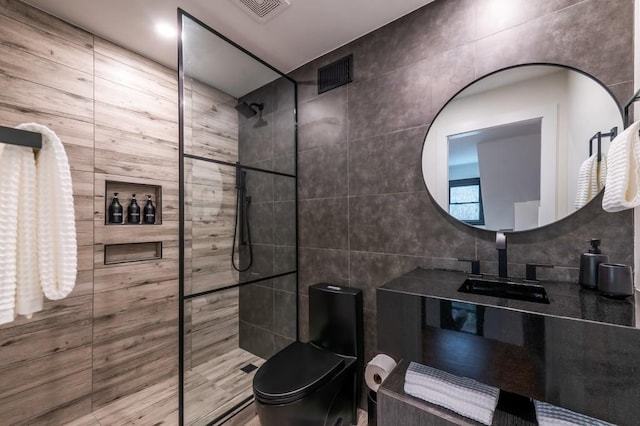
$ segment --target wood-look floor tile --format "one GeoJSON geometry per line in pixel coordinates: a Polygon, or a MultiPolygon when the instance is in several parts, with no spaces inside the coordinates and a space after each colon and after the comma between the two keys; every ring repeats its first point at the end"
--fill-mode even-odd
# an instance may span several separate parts
{"type": "Polygon", "coordinates": [[[98,421],[102,426],[139,425],[158,425],[162,424],[171,425],[177,424],[177,417],[175,423],[170,422],[178,409],[177,398],[177,378],[171,378],[129,396],[123,398],[93,412],[98,421]]]}

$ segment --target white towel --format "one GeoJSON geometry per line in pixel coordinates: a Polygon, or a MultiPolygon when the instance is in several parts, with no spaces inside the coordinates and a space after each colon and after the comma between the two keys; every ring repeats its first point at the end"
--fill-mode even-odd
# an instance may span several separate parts
{"type": "Polygon", "coordinates": [[[17,314],[31,318],[33,313],[41,311],[43,307],[43,294],[40,283],[37,253],[37,223],[36,218],[37,214],[36,191],[36,169],[33,151],[29,148],[22,148],[21,163],[21,169],[19,185],[17,225],[18,229],[17,248],[17,278],[15,308],[17,314]]]}
{"type": "Polygon", "coordinates": [[[601,161],[597,161],[597,154],[594,154],[582,163],[580,169],[578,178],[577,193],[574,205],[576,209],[579,209],[588,203],[592,199],[598,195],[601,190],[605,187],[607,172],[607,160],[605,154],[601,153],[601,161]]]}
{"type": "Polygon", "coordinates": [[[536,415],[539,426],[615,426],[613,424],[590,417],[559,407],[540,401],[534,400],[536,415]]]}
{"type": "Polygon", "coordinates": [[[77,247],[73,195],[70,169],[67,157],[62,144],[56,134],[45,126],[34,123],[28,123],[17,126],[19,129],[42,133],[42,147],[36,156],[37,216],[37,245],[40,279],[43,292],[48,299],[57,300],[66,297],[73,289],[75,285],[77,269],[77,247]]]}
{"type": "Polygon", "coordinates": [[[469,378],[456,376],[434,368],[411,362],[406,372],[404,390],[408,394],[446,408],[487,425],[491,424],[499,396],[499,389],[483,384],[469,378]]]}
{"type": "Polygon", "coordinates": [[[608,172],[604,194],[603,203],[603,209],[608,212],[616,212],[636,207],[640,205],[640,184],[639,180],[640,174],[640,122],[635,122],[615,138],[611,143],[609,150],[609,155],[608,172]]]}
{"type": "Polygon", "coordinates": [[[0,220],[0,324],[11,322],[15,317],[15,299],[17,276],[17,247],[18,225],[18,206],[21,160],[24,148],[13,146],[5,146],[0,159],[0,169],[2,173],[2,179],[0,179],[0,200],[2,200],[2,220],[0,220]]]}

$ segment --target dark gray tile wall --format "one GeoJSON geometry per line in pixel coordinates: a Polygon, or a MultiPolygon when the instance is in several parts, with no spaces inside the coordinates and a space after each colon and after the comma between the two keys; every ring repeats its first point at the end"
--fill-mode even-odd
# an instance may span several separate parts
{"type": "MultiPolygon", "coordinates": [[[[504,3],[487,0],[438,0],[296,70],[290,75],[299,82],[299,231],[300,339],[308,338],[308,286],[323,281],[362,288],[364,292],[367,361],[376,350],[376,288],[390,279],[423,264],[463,270],[469,267],[456,261],[458,257],[479,257],[484,271],[495,271],[496,256],[493,233],[473,229],[448,218],[432,201],[422,181],[421,158],[422,143],[432,119],[448,99],[467,84],[488,73],[510,65],[534,62],[550,62],[569,65],[590,73],[610,87],[621,103],[631,96],[633,72],[633,0],[604,1],[598,0],[512,0],[504,3]],[[354,82],[318,96],[316,84],[317,68],[349,54],[354,54],[354,82]]],[[[538,230],[511,235],[509,242],[510,271],[523,276],[525,262],[553,263],[560,268],[539,271],[543,278],[577,280],[578,259],[590,237],[602,237],[604,249],[614,262],[633,263],[633,229],[632,212],[608,214],[601,211],[599,199],[561,222],[538,230]]]]}
{"type": "MultiPolygon", "coordinates": [[[[252,197],[249,218],[253,251],[253,265],[248,271],[241,273],[241,282],[289,272],[296,270],[295,178],[259,171],[247,170],[248,195],[252,197]]],[[[260,114],[247,119],[239,114],[239,157],[241,164],[288,174],[295,174],[295,148],[294,94],[293,85],[284,79],[279,79],[241,98],[248,103],[263,103],[263,125],[256,127],[260,114]]],[[[296,339],[296,274],[281,277],[267,280],[241,287],[239,295],[240,347],[266,359],[296,339]]],[[[246,247],[241,252],[243,259],[242,265],[246,265],[248,253],[246,247]]]]}

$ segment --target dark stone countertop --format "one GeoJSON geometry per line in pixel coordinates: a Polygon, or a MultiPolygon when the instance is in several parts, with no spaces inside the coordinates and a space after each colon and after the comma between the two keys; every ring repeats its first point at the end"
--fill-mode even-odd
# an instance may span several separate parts
{"type": "Polygon", "coordinates": [[[593,291],[584,290],[576,283],[542,282],[551,301],[549,305],[457,292],[468,275],[462,272],[418,268],[383,285],[377,292],[377,350],[398,359],[418,362],[461,376],[469,377],[508,392],[533,398],[620,425],[635,425],[640,417],[640,336],[640,330],[634,328],[634,302],[630,300],[610,300],[593,291]]]}
{"type": "MultiPolygon", "coordinates": [[[[458,289],[469,275],[463,272],[446,270],[423,268],[418,268],[383,285],[380,289],[385,290],[438,298],[487,306],[495,306],[519,311],[599,322],[603,323],[635,327],[635,302],[633,297],[625,299],[614,299],[606,297],[594,290],[584,289],[578,283],[542,281],[538,283],[545,288],[551,304],[545,304],[458,292],[458,289]]],[[[485,275],[486,278],[496,278],[493,276],[485,275]]],[[[636,298],[640,296],[636,290],[636,298]]]]}

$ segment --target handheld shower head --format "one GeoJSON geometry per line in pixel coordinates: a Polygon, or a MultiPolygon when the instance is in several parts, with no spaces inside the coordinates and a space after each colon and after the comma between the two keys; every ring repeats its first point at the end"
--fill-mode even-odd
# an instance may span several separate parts
{"type": "Polygon", "coordinates": [[[254,116],[259,112],[261,112],[264,108],[264,103],[253,103],[249,104],[246,102],[240,102],[234,108],[246,118],[250,118],[254,116]]]}

